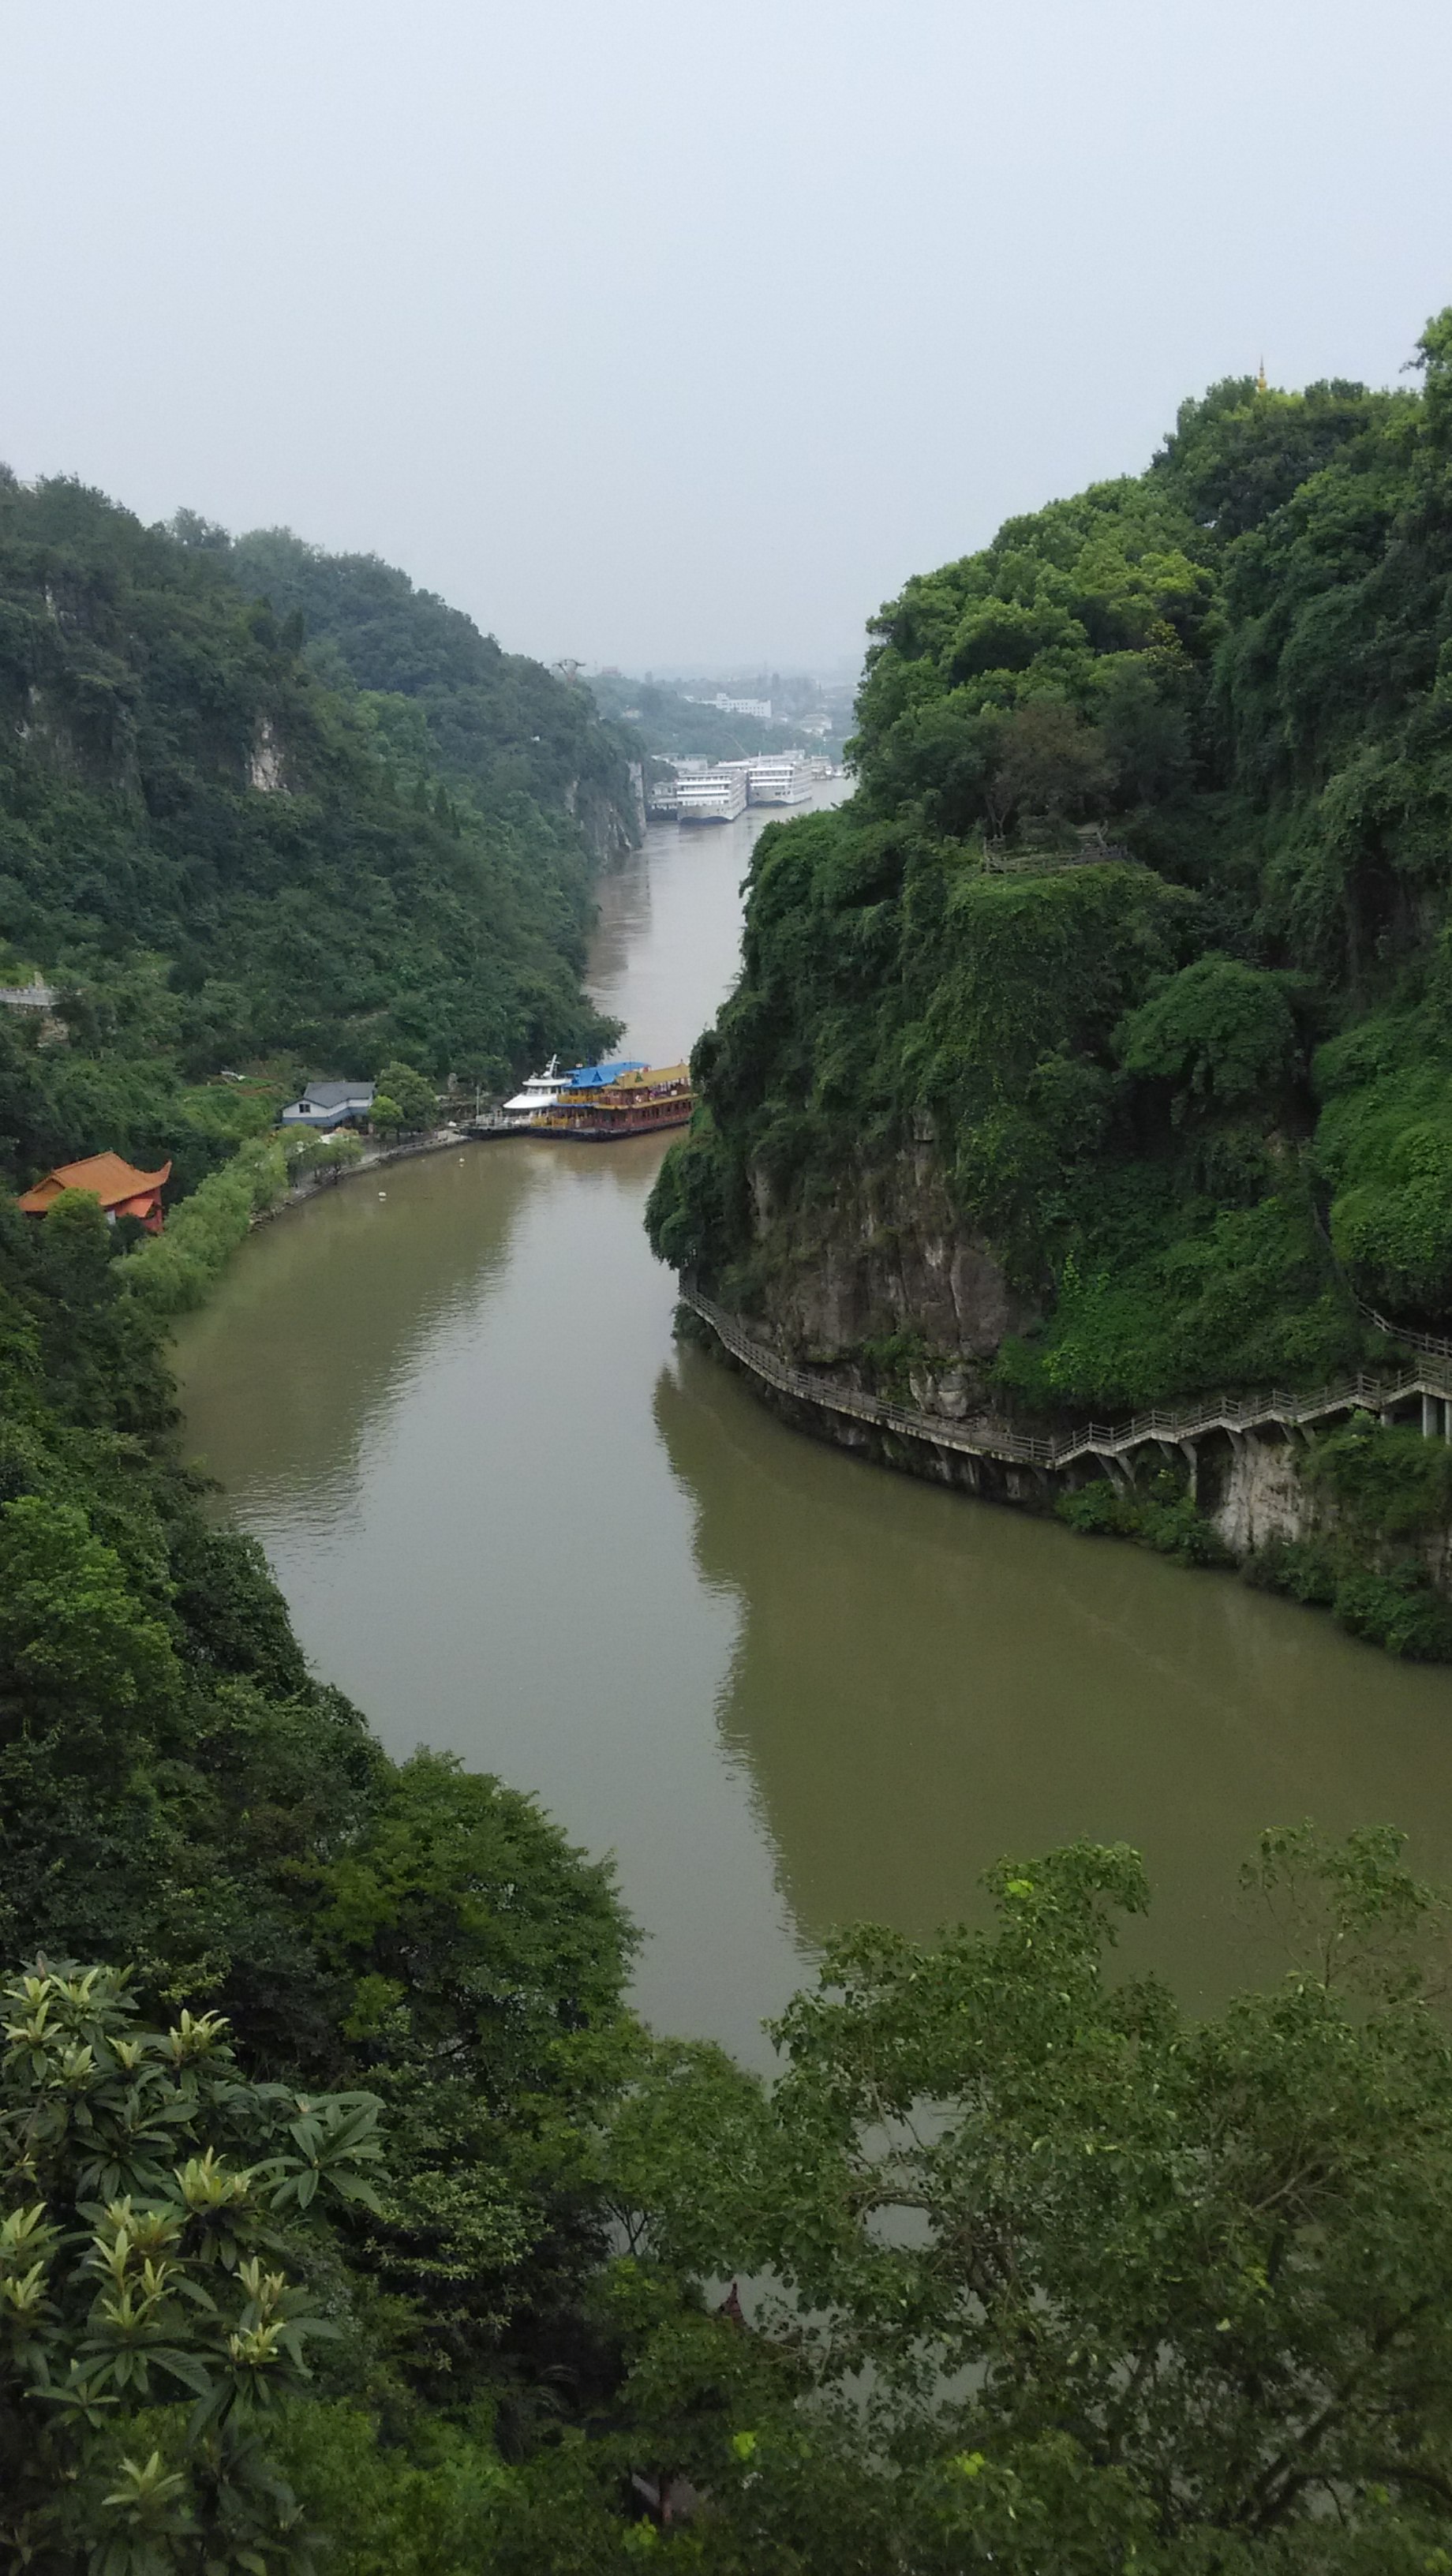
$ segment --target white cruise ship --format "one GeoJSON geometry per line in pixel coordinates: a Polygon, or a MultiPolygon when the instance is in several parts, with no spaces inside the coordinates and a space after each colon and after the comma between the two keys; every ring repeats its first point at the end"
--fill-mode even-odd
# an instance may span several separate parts
{"type": "Polygon", "coordinates": [[[698,775],[682,775],[679,779],[679,819],[682,824],[698,822],[732,822],[745,811],[748,800],[747,763],[718,766],[698,775]]]}
{"type": "Polygon", "coordinates": [[[809,794],[810,782],[809,764],[803,754],[793,751],[781,754],[757,756],[749,764],[748,786],[749,802],[757,805],[790,806],[804,801],[809,794]]]}

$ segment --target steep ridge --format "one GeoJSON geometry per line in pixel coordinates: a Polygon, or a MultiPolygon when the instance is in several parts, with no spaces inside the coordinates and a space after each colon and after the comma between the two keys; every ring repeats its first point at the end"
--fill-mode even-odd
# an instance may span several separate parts
{"type": "Polygon", "coordinates": [[[752,870],[741,985],[697,1050],[702,1110],[662,1175],[650,1213],[656,1247],[790,1359],[830,1365],[869,1390],[953,1413],[992,1400],[1032,1431],[1236,1387],[1310,1387],[1356,1371],[1370,1352],[1358,1294],[1406,1325],[1446,1329],[1452,1292],[1452,313],[1418,344],[1423,389],[1383,395],[1340,382],[1289,395],[1234,381],[1187,405],[1149,470],[1009,523],[983,552],[914,581],[873,622],[854,750],[860,786],[850,806],[765,832],[752,870]]]}
{"type": "MultiPolygon", "coordinates": [[[[176,529],[148,528],[101,495],[61,479],[26,487],[0,474],[0,985],[41,968],[60,991],[65,1044],[0,1011],[0,1153],[20,1178],[59,1158],[110,1144],[150,1165],[176,1154],[184,1181],[224,1148],[184,1087],[238,1064],[368,1074],[390,1059],[492,1085],[550,1051],[596,1052],[611,1034],[580,988],[591,905],[591,862],[582,831],[540,770],[506,750],[461,788],[412,700],[329,683],[308,658],[303,617],[273,607],[246,585],[227,539],[184,517],[176,529]]],[[[529,664],[516,721],[556,722],[556,761],[601,735],[585,699],[529,664]]]]}
{"type": "MultiPolygon", "coordinates": [[[[279,616],[302,615],[314,665],[333,684],[408,703],[420,713],[433,762],[454,787],[466,789],[485,812],[522,792],[543,809],[573,817],[595,862],[604,864],[640,843],[644,826],[641,743],[632,728],[599,715],[591,689],[523,655],[507,653],[467,616],[375,556],[327,554],[285,530],[256,531],[225,545],[233,571],[247,591],[267,597],[279,616]]],[[[374,713],[403,745],[410,737],[401,707],[374,713]]],[[[219,536],[202,522],[182,521],[191,541],[211,545],[219,536]]]]}

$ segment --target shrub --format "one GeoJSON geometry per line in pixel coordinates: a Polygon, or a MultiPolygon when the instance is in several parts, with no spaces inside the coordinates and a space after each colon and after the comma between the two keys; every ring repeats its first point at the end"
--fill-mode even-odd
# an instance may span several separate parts
{"type": "Polygon", "coordinates": [[[1230,1562],[1229,1553],[1210,1523],[1201,1516],[1173,1469],[1162,1469],[1145,1492],[1117,1489],[1108,1478],[1096,1479],[1059,1499],[1055,1507],[1057,1515],[1082,1534],[1124,1536],[1188,1564],[1223,1565],[1230,1562]]]}
{"type": "Polygon", "coordinates": [[[125,1283],[128,1292],[155,1314],[176,1314],[201,1303],[246,1235],[256,1214],[277,1202],[288,1186],[289,1168],[281,1137],[272,1134],[243,1145],[223,1169],[211,1176],[171,1214],[161,1235],[148,1238],[127,1261],[125,1283]]]}
{"type": "Polygon", "coordinates": [[[1331,1607],[1342,1575],[1334,1549],[1322,1538],[1300,1540],[1274,1539],[1247,1559],[1242,1570],[1246,1581],[1256,1588],[1282,1593],[1306,1606],[1331,1607]]]}
{"type": "Polygon", "coordinates": [[[1370,1539],[1399,1539],[1442,1526],[1452,1519],[1452,1447],[1408,1427],[1382,1425],[1368,1414],[1358,1413],[1342,1428],[1318,1440],[1304,1469],[1310,1486],[1332,1498],[1343,1520],[1370,1539]]]}
{"type": "Polygon", "coordinates": [[[1127,1535],[1124,1510],[1119,1493],[1109,1478],[1099,1478],[1059,1498],[1055,1506],[1056,1514],[1075,1530],[1087,1535],[1127,1535]]]}
{"type": "Polygon", "coordinates": [[[1333,1603],[1334,1616],[1349,1632],[1402,1658],[1421,1661],[1452,1661],[1452,1608],[1434,1592],[1424,1568],[1411,1564],[1386,1575],[1362,1570],[1339,1583],[1333,1603]]]}
{"type": "Polygon", "coordinates": [[[372,2200],[361,2169],[376,2159],[374,2097],[311,2095],[244,2080],[217,2016],[186,2013],[166,2032],[140,2027],[122,1974],[43,1961],[0,1987],[8,2041],[0,2076],[0,2552],[6,2566],[160,2571],[175,2566],[300,2566],[293,2499],[268,2462],[260,2436],[276,2399],[307,2380],[304,2339],[331,2331],[287,2272],[308,2256],[297,2222],[316,2199],[372,2200]],[[189,2419],[170,2415],[181,2392],[194,2401],[189,2419]]]}

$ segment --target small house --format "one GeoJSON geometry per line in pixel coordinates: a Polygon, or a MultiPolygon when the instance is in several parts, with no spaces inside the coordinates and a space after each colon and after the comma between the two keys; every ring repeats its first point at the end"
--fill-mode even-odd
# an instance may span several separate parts
{"type": "Polygon", "coordinates": [[[348,1124],[366,1124],[370,1117],[376,1088],[372,1081],[320,1080],[309,1083],[300,1098],[284,1107],[280,1114],[280,1124],[292,1126],[307,1126],[317,1131],[329,1132],[348,1124]]]}
{"type": "Polygon", "coordinates": [[[158,1171],[147,1173],[130,1166],[120,1155],[109,1151],[55,1168],[33,1188],[22,1195],[17,1203],[23,1212],[44,1215],[65,1190],[88,1192],[98,1199],[109,1224],[121,1216],[136,1216],[149,1233],[160,1233],[163,1223],[161,1193],[173,1167],[169,1161],[158,1171]]]}

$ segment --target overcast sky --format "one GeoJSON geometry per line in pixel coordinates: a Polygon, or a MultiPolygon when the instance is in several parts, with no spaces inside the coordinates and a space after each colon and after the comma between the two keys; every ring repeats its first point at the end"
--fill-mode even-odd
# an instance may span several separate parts
{"type": "Polygon", "coordinates": [[[468,610],[510,647],[646,669],[855,662],[866,616],[910,574],[983,543],[1005,515],[1147,460],[1184,394],[1264,360],[1275,383],[1336,374],[1393,382],[1428,314],[1452,299],[1452,4],[1439,0],[501,0],[0,0],[0,454],[22,474],[78,472],[152,520],[184,503],[235,528],[284,523],[331,549],[376,550],[468,610]]]}

